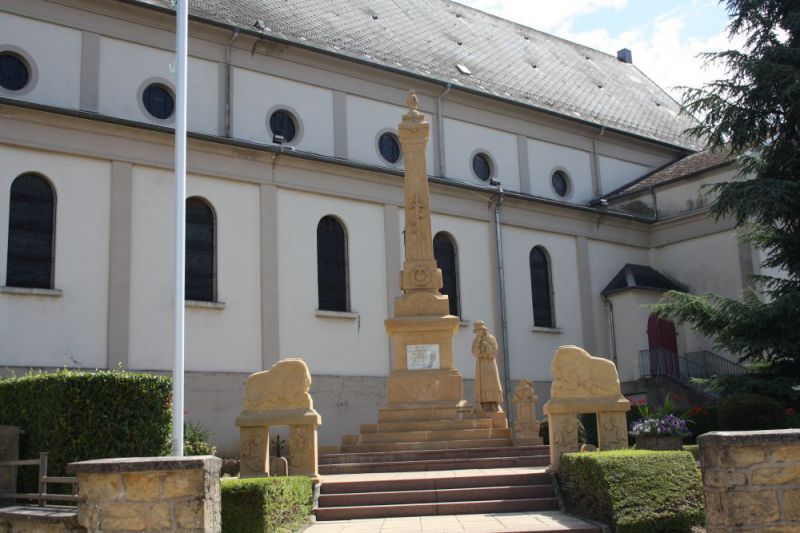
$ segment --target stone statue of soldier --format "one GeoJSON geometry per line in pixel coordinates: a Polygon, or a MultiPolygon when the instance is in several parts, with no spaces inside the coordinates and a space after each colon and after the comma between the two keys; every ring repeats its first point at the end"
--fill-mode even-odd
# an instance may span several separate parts
{"type": "Polygon", "coordinates": [[[474,331],[476,335],[473,341],[471,352],[476,359],[475,382],[475,411],[492,412],[502,412],[502,391],[496,359],[498,351],[498,346],[496,338],[488,333],[485,323],[479,320],[474,323],[474,331]]]}

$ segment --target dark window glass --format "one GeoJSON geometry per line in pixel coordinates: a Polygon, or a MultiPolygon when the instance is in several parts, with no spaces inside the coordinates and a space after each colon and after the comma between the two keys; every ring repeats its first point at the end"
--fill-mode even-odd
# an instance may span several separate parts
{"type": "Polygon", "coordinates": [[[383,133],[379,139],[379,150],[382,157],[390,163],[396,163],[400,158],[400,145],[396,135],[389,133],[383,133]]]}
{"type": "Polygon", "coordinates": [[[534,326],[539,327],[554,327],[554,323],[552,309],[552,296],[549,261],[545,252],[541,247],[534,247],[530,253],[530,268],[534,322],[534,326]]]}
{"type": "Polygon", "coordinates": [[[473,170],[476,176],[483,181],[487,181],[490,179],[492,172],[492,168],[490,160],[486,154],[478,153],[473,157],[472,164],[473,170]]]}
{"type": "Polygon", "coordinates": [[[458,286],[458,277],[457,256],[456,247],[454,241],[450,235],[444,232],[440,232],[435,235],[433,242],[435,259],[442,272],[443,286],[440,292],[449,296],[450,315],[460,316],[458,286]]]}
{"type": "Polygon", "coordinates": [[[150,84],[144,91],[142,97],[144,106],[149,113],[156,118],[161,119],[166,119],[173,115],[174,109],[174,98],[170,90],[162,84],[150,84]]]}
{"type": "Polygon", "coordinates": [[[563,197],[567,195],[569,188],[569,183],[568,178],[563,171],[557,171],[553,173],[551,180],[553,188],[558,195],[563,197]]]}
{"type": "Polygon", "coordinates": [[[193,197],[186,200],[186,252],[185,275],[185,297],[188,300],[215,302],[215,217],[212,209],[205,201],[199,198],[193,197]]]}
{"type": "Polygon", "coordinates": [[[296,137],[296,126],[294,118],[288,111],[282,110],[276,110],[270,117],[269,124],[273,135],[282,135],[286,142],[290,142],[296,137]]]}
{"type": "Polygon", "coordinates": [[[325,216],[320,221],[317,228],[317,265],[319,310],[348,311],[347,283],[348,281],[347,268],[346,234],[343,226],[337,219],[331,216],[325,216]]]}
{"type": "Polygon", "coordinates": [[[8,52],[0,53],[0,86],[8,90],[14,91],[19,90],[25,87],[30,79],[30,75],[28,67],[24,61],[18,55],[8,52]]]}
{"type": "Polygon", "coordinates": [[[6,286],[37,288],[52,288],[53,257],[55,194],[49,183],[41,177],[33,174],[23,174],[15,179],[10,188],[10,210],[6,286]]]}

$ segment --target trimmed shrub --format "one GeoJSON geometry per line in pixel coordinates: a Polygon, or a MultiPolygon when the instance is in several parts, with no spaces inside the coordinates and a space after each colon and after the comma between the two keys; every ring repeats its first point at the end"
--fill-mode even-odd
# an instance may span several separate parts
{"type": "MultiPolygon", "coordinates": [[[[75,461],[113,457],[156,456],[167,454],[171,423],[170,415],[171,379],[167,377],[138,374],[122,371],[102,371],[92,372],[65,370],[52,373],[31,373],[21,377],[0,378],[0,424],[17,425],[24,430],[20,445],[20,458],[37,458],[40,451],[49,452],[48,475],[64,475],[66,464],[75,461]]],[[[35,490],[35,469],[25,467],[20,469],[20,481],[22,490],[35,490]]]]}
{"type": "Polygon", "coordinates": [[[786,415],[784,408],[777,400],[766,396],[754,394],[738,394],[723,398],[717,402],[717,417],[718,429],[722,431],[740,431],[784,428],[786,415]]]}
{"type": "Polygon", "coordinates": [[[255,478],[242,479],[238,478],[225,478],[221,480],[221,510],[222,530],[226,532],[249,533],[275,533],[296,531],[310,517],[312,510],[313,487],[311,478],[297,476],[283,477],[255,478]]]}
{"type": "Polygon", "coordinates": [[[687,452],[662,452],[639,450],[621,450],[605,452],[566,454],[562,456],[559,471],[562,492],[568,510],[576,514],[608,524],[618,533],[633,533],[690,532],[693,526],[703,525],[704,520],[702,483],[692,455],[687,452]]]}
{"type": "Polygon", "coordinates": [[[682,446],[683,451],[690,452],[695,460],[695,461],[699,460],[699,445],[695,444],[691,444],[693,445],[686,445],[682,446]]]}

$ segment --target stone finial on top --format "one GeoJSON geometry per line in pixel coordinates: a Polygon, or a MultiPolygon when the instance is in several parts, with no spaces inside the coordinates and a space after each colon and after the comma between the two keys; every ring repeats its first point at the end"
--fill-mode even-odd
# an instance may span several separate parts
{"type": "Polygon", "coordinates": [[[424,121],[424,115],[418,111],[418,107],[419,103],[418,98],[414,90],[410,90],[405,102],[409,110],[403,117],[403,122],[409,122],[418,123],[424,121]]]}

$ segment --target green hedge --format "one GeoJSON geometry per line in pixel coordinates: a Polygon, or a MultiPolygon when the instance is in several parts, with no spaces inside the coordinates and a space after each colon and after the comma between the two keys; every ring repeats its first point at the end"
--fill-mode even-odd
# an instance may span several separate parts
{"type": "Polygon", "coordinates": [[[693,526],[702,525],[704,521],[702,483],[692,455],[687,452],[662,452],[639,450],[622,450],[605,452],[566,454],[562,456],[559,471],[562,492],[568,510],[576,514],[608,524],[618,533],[633,533],[690,532],[693,526]]]}
{"type": "Polygon", "coordinates": [[[776,400],[767,396],[755,394],[737,394],[723,398],[717,402],[717,423],[719,431],[746,431],[755,430],[778,429],[785,427],[786,414],[783,405],[776,400]]]}
{"type": "Polygon", "coordinates": [[[313,488],[311,479],[306,477],[289,477],[252,478],[247,479],[231,478],[221,479],[221,509],[222,529],[223,533],[272,533],[296,531],[310,517],[312,510],[313,488]]]}
{"type": "MultiPolygon", "coordinates": [[[[0,377],[0,424],[19,426],[25,432],[21,438],[20,458],[37,458],[40,451],[49,451],[49,475],[63,475],[67,464],[74,461],[113,457],[150,456],[164,455],[168,450],[171,422],[171,379],[167,377],[137,374],[124,371],[102,371],[92,372],[61,370],[54,373],[31,373],[21,377],[0,377]]],[[[36,474],[35,469],[24,467],[20,469],[21,489],[34,490],[30,484],[36,474]]]]}

